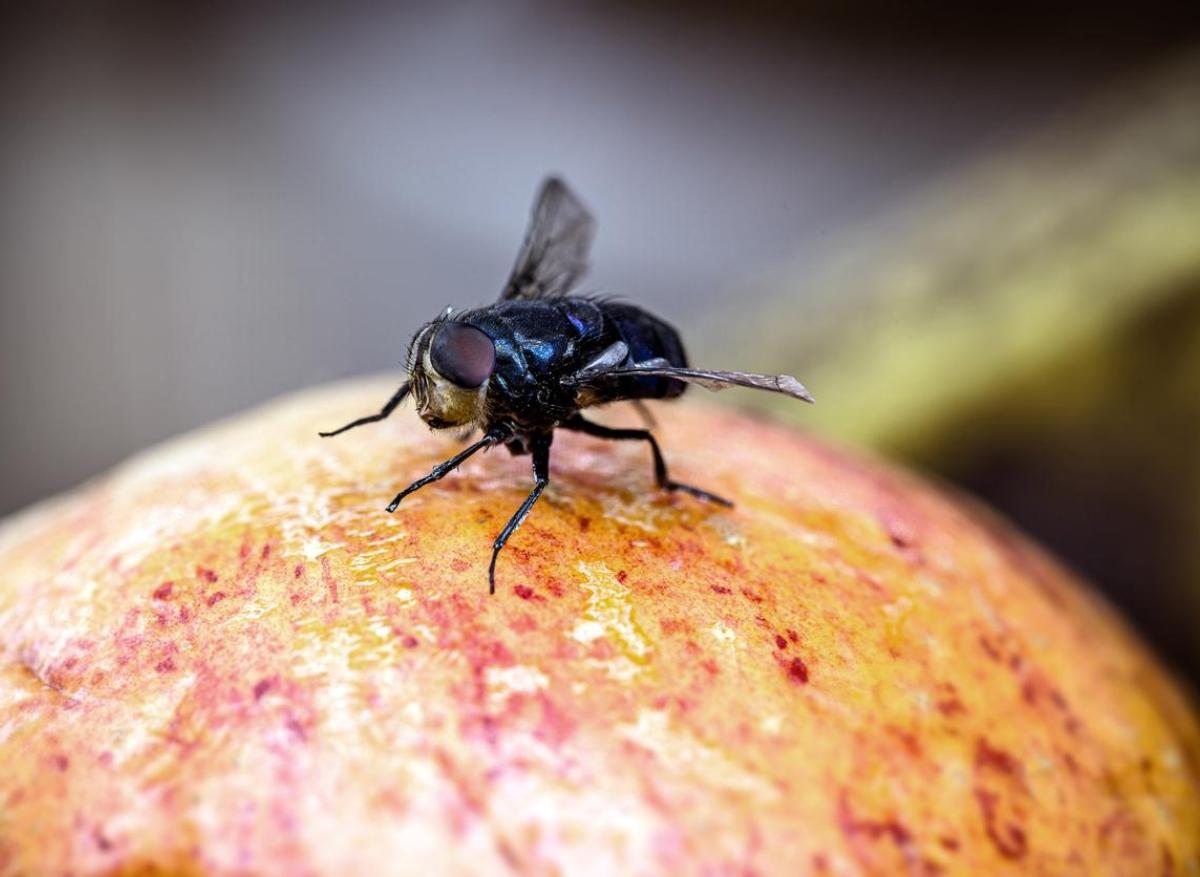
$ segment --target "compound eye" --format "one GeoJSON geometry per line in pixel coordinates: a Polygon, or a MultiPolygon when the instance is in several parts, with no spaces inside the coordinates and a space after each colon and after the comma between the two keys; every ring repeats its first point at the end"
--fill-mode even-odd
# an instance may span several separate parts
{"type": "Polygon", "coordinates": [[[479,329],[463,323],[449,322],[439,327],[430,347],[430,362],[440,375],[461,388],[474,390],[486,382],[494,369],[496,354],[493,340],[479,329]]]}

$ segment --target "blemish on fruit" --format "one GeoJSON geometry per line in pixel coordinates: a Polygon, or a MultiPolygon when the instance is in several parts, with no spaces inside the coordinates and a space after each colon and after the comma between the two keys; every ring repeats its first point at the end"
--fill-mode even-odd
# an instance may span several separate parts
{"type": "Polygon", "coordinates": [[[786,664],[788,679],[796,684],[807,684],[809,680],[809,671],[804,661],[800,657],[796,657],[786,664]]]}
{"type": "Polygon", "coordinates": [[[325,584],[330,602],[338,604],[340,600],[338,584],[332,573],[331,567],[328,559],[324,557],[321,558],[322,570],[322,578],[325,584]]]}
{"type": "Polygon", "coordinates": [[[943,683],[938,686],[938,698],[935,702],[935,707],[942,716],[950,718],[960,715],[965,715],[967,711],[965,706],[959,696],[956,687],[949,683],[943,683]]]}
{"type": "Polygon", "coordinates": [[[999,817],[999,795],[984,789],[976,788],[975,794],[985,826],[986,833],[996,849],[1006,859],[1021,859],[1027,854],[1028,842],[1024,830],[1018,825],[1010,821],[1002,823],[999,817]]]}
{"type": "Polygon", "coordinates": [[[913,834],[897,819],[873,820],[857,818],[850,807],[847,794],[844,789],[839,796],[838,807],[838,817],[842,833],[852,841],[859,834],[874,842],[885,838],[889,839],[899,847],[907,846],[913,841],[913,834]]]}
{"type": "Polygon", "coordinates": [[[532,588],[526,585],[521,584],[514,586],[514,591],[522,600],[531,600],[539,602],[544,602],[544,598],[540,595],[532,588]]]}
{"type": "Polygon", "coordinates": [[[978,739],[976,748],[974,793],[988,838],[1003,858],[1022,859],[1028,851],[1028,841],[1022,823],[1028,797],[1024,767],[1021,761],[1007,751],[991,745],[985,739],[978,739]]]}
{"type": "Polygon", "coordinates": [[[1004,750],[992,746],[983,739],[977,741],[976,756],[976,767],[981,770],[991,768],[1012,777],[1019,778],[1023,777],[1023,766],[1017,758],[1004,750]]]}

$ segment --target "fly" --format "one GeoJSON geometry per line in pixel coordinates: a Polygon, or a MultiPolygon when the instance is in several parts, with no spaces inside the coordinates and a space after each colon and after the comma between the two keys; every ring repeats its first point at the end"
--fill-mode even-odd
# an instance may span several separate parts
{"type": "Polygon", "coordinates": [[[495,592],[495,566],[501,549],[524,520],[548,484],[551,445],[555,429],[567,429],[603,439],[645,441],[651,450],[657,487],[728,507],[733,503],[710,492],[671,479],[660,447],[650,429],[610,428],[585,419],[582,410],[612,402],[675,398],[693,383],[714,391],[739,386],[778,392],[810,403],[814,399],[795,377],[691,368],[676,329],[639,306],[572,293],[585,271],[595,226],[590,213],[560,178],[545,179],[535,201],[527,233],[513,269],[496,304],[463,312],[448,311],[418,329],[408,349],[407,380],[378,412],[319,435],[326,438],[387,417],[411,394],[420,416],[431,428],[481,430],[482,437],[401,491],[386,508],[392,513],[409,494],[444,477],[478,451],[502,444],[514,455],[531,455],[535,486],[494,542],[488,573],[490,594],[495,592]]]}

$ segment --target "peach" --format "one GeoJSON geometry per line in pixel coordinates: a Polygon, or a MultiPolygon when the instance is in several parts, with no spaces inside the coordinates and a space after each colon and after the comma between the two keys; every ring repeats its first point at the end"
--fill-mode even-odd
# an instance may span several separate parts
{"type": "Polygon", "coordinates": [[[530,488],[529,460],[494,451],[408,499],[394,516],[382,510],[393,493],[458,447],[402,409],[386,422],[322,442],[315,433],[377,407],[392,385],[374,380],[304,393],[141,455],[103,479],[6,522],[0,540],[0,874],[473,874],[507,871],[584,874],[1194,874],[1200,866],[1200,731],[1194,706],[1113,612],[1072,575],[971,501],[892,468],[740,414],[690,403],[656,408],[671,474],[735,499],[733,511],[654,491],[647,448],[559,434],[549,490],[499,559],[496,596],[487,596],[490,541],[530,488]]]}

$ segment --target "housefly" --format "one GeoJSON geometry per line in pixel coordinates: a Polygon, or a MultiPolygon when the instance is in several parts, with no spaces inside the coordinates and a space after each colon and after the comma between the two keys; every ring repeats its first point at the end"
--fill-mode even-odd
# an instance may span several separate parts
{"type": "Polygon", "coordinates": [[[482,430],[482,437],[402,490],[386,508],[392,513],[409,494],[446,476],[476,452],[503,444],[513,455],[531,455],[535,486],[495,540],[488,572],[490,593],[494,593],[497,556],[548,485],[551,442],[556,429],[572,430],[602,439],[644,441],[650,446],[657,486],[729,507],[732,503],[712,493],[671,479],[659,445],[649,429],[611,428],[587,420],[581,411],[605,403],[679,397],[691,383],[713,390],[739,386],[778,392],[811,403],[813,398],[799,381],[787,375],[765,375],[691,368],[676,329],[637,305],[573,293],[586,268],[595,225],[590,213],[561,179],[548,177],[540,187],[524,242],[497,303],[473,310],[447,312],[418,329],[408,349],[407,380],[379,411],[320,435],[326,438],[385,418],[411,394],[420,416],[433,429],[482,430]]]}

